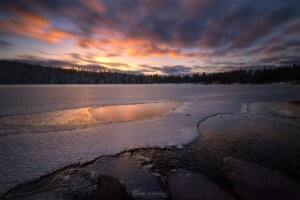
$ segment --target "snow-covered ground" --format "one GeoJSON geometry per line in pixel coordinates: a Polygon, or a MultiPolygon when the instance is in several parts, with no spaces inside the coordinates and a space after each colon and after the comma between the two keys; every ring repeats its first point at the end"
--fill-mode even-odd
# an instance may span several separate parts
{"type": "Polygon", "coordinates": [[[24,182],[36,179],[43,175],[47,174],[68,165],[92,160],[102,155],[112,155],[128,149],[147,147],[181,146],[190,142],[199,134],[196,127],[198,123],[206,117],[219,113],[233,113],[245,111],[245,103],[261,101],[284,101],[300,99],[300,86],[294,85],[59,85],[49,85],[47,86],[0,86],[0,116],[4,117],[0,121],[0,196],[9,189],[24,182]],[[44,112],[63,111],[54,113],[67,113],[71,110],[106,105],[131,104],[151,102],[159,102],[161,101],[176,101],[181,102],[179,107],[162,115],[129,122],[97,123],[87,124],[83,126],[72,126],[65,123],[59,128],[50,130],[41,124],[36,124],[32,127],[9,125],[1,123],[5,116],[18,115],[34,116],[38,113],[43,114],[44,112]]]}

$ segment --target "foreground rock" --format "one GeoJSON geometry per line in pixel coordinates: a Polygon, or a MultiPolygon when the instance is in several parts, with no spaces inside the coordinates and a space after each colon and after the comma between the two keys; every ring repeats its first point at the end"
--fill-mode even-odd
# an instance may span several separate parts
{"type": "Polygon", "coordinates": [[[3,199],[30,200],[46,200],[50,199],[55,200],[112,200],[121,200],[132,199],[130,195],[127,193],[125,188],[120,183],[117,179],[110,177],[101,175],[93,171],[89,171],[80,169],[74,169],[70,170],[64,171],[52,177],[48,177],[44,178],[34,183],[25,185],[15,189],[7,194],[5,196],[3,199]]]}
{"type": "Polygon", "coordinates": [[[225,169],[227,172],[227,177],[230,181],[234,189],[238,195],[247,200],[264,200],[268,199],[277,200],[298,200],[300,197],[300,187],[299,183],[284,175],[276,171],[251,163],[243,161],[230,157],[226,157],[224,160],[225,169]]]}
{"type": "Polygon", "coordinates": [[[107,157],[103,159],[99,159],[90,165],[86,167],[86,170],[91,171],[95,171],[99,173],[119,180],[122,185],[126,188],[127,192],[133,196],[133,198],[141,200],[163,200],[167,198],[168,194],[161,187],[158,181],[160,177],[152,174],[150,170],[146,165],[142,166],[142,163],[146,163],[150,161],[147,157],[136,156],[131,156],[130,153],[125,153],[125,155],[121,155],[117,157],[107,157]]]}
{"type": "Polygon", "coordinates": [[[195,199],[206,200],[227,200],[234,199],[227,191],[223,189],[215,183],[211,181],[202,175],[192,172],[182,170],[172,173],[168,178],[168,184],[171,195],[172,200],[191,200],[195,199]]]}
{"type": "Polygon", "coordinates": [[[151,173],[150,169],[151,165],[148,167],[142,164],[149,163],[149,159],[145,157],[137,157],[131,156],[131,153],[124,153],[124,155],[102,157],[87,165],[81,165],[71,166],[53,173],[31,182],[15,188],[8,192],[2,199],[33,200],[89,200],[96,200],[100,199],[109,200],[128,199],[151,200],[165,199],[168,197],[168,193],[162,189],[159,183],[159,179],[157,175],[151,173]]]}

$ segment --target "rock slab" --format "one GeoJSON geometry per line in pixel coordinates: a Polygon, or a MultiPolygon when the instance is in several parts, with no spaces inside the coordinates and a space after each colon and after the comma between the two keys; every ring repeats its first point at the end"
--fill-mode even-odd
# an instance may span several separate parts
{"type": "Polygon", "coordinates": [[[268,199],[277,200],[300,200],[300,184],[296,181],[283,174],[282,174],[277,171],[251,163],[247,162],[234,158],[230,157],[226,157],[224,160],[225,169],[227,174],[227,179],[229,180],[235,191],[241,198],[248,200],[264,200],[268,199]]]}
{"type": "Polygon", "coordinates": [[[171,200],[199,200],[197,199],[204,200],[229,200],[234,199],[228,192],[215,183],[211,181],[207,178],[201,174],[196,173],[183,170],[179,170],[170,174],[168,178],[168,185],[171,195],[171,200]]]}

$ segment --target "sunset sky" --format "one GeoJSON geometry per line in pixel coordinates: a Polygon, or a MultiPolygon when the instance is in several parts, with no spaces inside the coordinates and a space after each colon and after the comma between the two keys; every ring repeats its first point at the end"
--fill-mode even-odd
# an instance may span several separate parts
{"type": "Polygon", "coordinates": [[[226,71],[239,68],[258,68],[267,65],[277,65],[283,63],[300,63],[300,0],[294,0],[68,0],[0,0],[0,59],[15,59],[50,65],[71,66],[92,69],[132,72],[136,73],[187,74],[197,72],[205,72],[226,71]]]}

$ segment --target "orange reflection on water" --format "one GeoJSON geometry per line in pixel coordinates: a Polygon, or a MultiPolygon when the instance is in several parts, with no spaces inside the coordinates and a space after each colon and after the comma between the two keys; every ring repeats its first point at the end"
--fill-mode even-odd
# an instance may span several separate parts
{"type": "Polygon", "coordinates": [[[86,107],[88,108],[83,108],[66,110],[47,112],[34,114],[22,115],[13,116],[1,117],[0,120],[0,124],[24,125],[37,126],[58,126],[71,125],[90,124],[95,123],[95,120],[91,115],[88,110],[90,108],[86,107]]]}
{"type": "Polygon", "coordinates": [[[33,114],[12,116],[0,117],[0,127],[2,123],[3,124],[19,125],[40,126],[57,126],[80,125],[86,125],[93,124],[101,122],[121,122],[137,120],[155,116],[159,116],[176,108],[181,104],[178,102],[158,102],[154,103],[135,104],[127,105],[117,105],[97,107],[92,108],[90,107],[86,107],[82,108],[65,110],[55,111],[33,114]]]}
{"type": "Polygon", "coordinates": [[[154,116],[159,116],[178,107],[181,104],[178,102],[157,102],[153,103],[136,104],[128,105],[122,105],[106,106],[102,107],[92,108],[89,111],[93,117],[97,120],[102,122],[127,121],[131,121],[135,120],[142,119],[154,116]]]}

